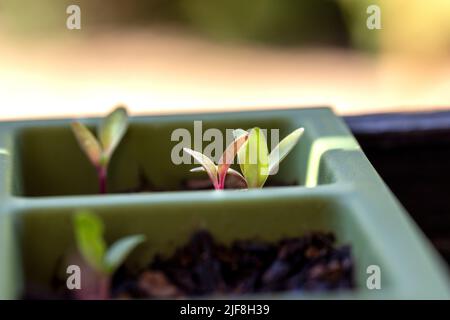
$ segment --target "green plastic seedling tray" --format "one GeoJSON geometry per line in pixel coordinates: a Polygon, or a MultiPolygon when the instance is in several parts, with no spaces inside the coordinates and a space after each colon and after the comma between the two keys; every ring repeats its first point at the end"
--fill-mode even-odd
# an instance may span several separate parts
{"type": "MultiPolygon", "coordinates": [[[[129,268],[138,268],[148,264],[156,253],[169,254],[177,247],[185,243],[192,232],[199,228],[208,228],[221,242],[228,243],[236,239],[257,238],[272,241],[288,236],[298,236],[310,231],[333,231],[340,244],[351,244],[355,262],[356,290],[316,294],[293,292],[251,297],[304,299],[308,298],[405,299],[449,298],[449,284],[446,270],[437,254],[377,174],[343,122],[328,108],[283,110],[142,117],[132,117],[128,132],[111,161],[109,187],[112,194],[96,196],[97,186],[95,173],[77,144],[69,127],[71,119],[40,121],[8,122],[0,124],[0,299],[16,299],[22,297],[26,283],[46,287],[57,269],[65,270],[60,264],[68,250],[74,247],[71,220],[74,210],[81,208],[93,209],[106,223],[106,237],[109,243],[122,236],[139,233],[146,234],[148,241],[132,253],[127,262],[129,268]],[[178,127],[193,131],[193,120],[203,120],[203,130],[210,128],[226,129],[258,127],[280,129],[280,138],[298,127],[305,127],[305,133],[300,142],[282,164],[278,175],[269,178],[275,180],[299,183],[295,186],[265,188],[260,190],[192,191],[172,191],[132,194],[117,193],[138,185],[139,167],[154,185],[176,190],[183,179],[190,175],[188,165],[175,166],[170,159],[171,148],[178,142],[171,141],[171,132],[178,127]],[[367,267],[377,265],[381,271],[381,289],[369,289],[366,285],[367,267]]],[[[84,119],[85,123],[92,126],[98,123],[98,119],[84,119]]]]}

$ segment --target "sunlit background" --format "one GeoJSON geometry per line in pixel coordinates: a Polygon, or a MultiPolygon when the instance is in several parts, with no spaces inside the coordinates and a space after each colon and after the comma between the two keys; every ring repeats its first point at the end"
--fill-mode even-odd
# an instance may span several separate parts
{"type": "Polygon", "coordinates": [[[261,108],[330,105],[340,114],[412,110],[434,110],[450,106],[450,0],[244,0],[28,0],[0,0],[0,119],[55,117],[102,114],[118,103],[124,103],[135,113],[168,113],[207,110],[219,111],[261,108]],[[81,30],[66,29],[67,5],[76,4],[81,7],[81,30]],[[381,8],[381,30],[370,30],[366,27],[367,7],[374,4],[381,8]]]}

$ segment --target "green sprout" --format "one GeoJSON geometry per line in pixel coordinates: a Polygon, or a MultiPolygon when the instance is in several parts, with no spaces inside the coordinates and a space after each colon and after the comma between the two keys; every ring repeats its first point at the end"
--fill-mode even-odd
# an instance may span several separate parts
{"type": "MultiPolygon", "coordinates": [[[[263,131],[259,128],[256,127],[250,130],[247,141],[238,153],[238,159],[242,173],[245,179],[248,188],[262,188],[267,180],[268,176],[276,173],[281,162],[289,153],[294,147],[302,136],[304,129],[302,128],[297,129],[284,138],[269,154],[267,143],[263,131]]],[[[234,130],[234,135],[238,137],[246,133],[246,131],[241,129],[234,130]]]]}
{"type": "Polygon", "coordinates": [[[248,137],[248,133],[246,132],[234,138],[235,139],[225,150],[219,160],[217,165],[208,157],[199,152],[193,150],[189,148],[183,148],[184,151],[190,155],[201,164],[201,167],[194,168],[189,171],[193,172],[206,171],[213,185],[215,190],[221,190],[225,188],[225,183],[226,175],[229,174],[233,175],[244,181],[244,177],[238,172],[230,167],[238,152],[245,143],[248,137]]]}
{"type": "Polygon", "coordinates": [[[119,239],[108,248],[103,236],[104,234],[104,225],[101,219],[94,214],[88,211],[80,211],[73,218],[75,239],[77,247],[83,259],[98,276],[100,280],[100,285],[97,294],[97,298],[106,300],[109,296],[109,290],[111,278],[114,273],[125,260],[128,255],[140,244],[145,241],[145,235],[132,235],[119,239]]]}
{"type": "Polygon", "coordinates": [[[98,140],[86,126],[79,122],[72,122],[72,129],[77,140],[81,148],[85,153],[92,164],[96,169],[98,177],[99,189],[100,194],[106,193],[108,167],[111,158],[115,150],[125,134],[128,127],[128,117],[126,109],[123,107],[117,107],[117,108],[104,118],[103,118],[97,131],[98,140]]]}

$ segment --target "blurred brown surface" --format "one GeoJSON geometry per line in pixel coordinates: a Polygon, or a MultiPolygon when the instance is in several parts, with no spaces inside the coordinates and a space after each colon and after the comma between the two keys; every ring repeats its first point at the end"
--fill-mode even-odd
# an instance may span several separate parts
{"type": "Polygon", "coordinates": [[[443,109],[450,105],[450,57],[407,57],[403,55],[385,54],[377,56],[336,49],[314,49],[276,48],[254,45],[238,45],[230,46],[175,32],[155,30],[145,32],[135,31],[90,34],[84,37],[62,36],[56,40],[13,39],[0,34],[0,120],[13,119],[96,115],[104,113],[117,103],[125,103],[134,114],[158,114],[181,112],[239,110],[261,108],[325,105],[331,106],[341,115],[375,112],[406,111],[443,109]]]}

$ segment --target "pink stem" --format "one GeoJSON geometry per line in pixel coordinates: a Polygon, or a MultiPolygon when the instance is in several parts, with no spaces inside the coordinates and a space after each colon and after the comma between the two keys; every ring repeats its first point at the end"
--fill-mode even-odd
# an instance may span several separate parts
{"type": "Polygon", "coordinates": [[[104,194],[106,193],[107,179],[107,167],[103,166],[101,166],[97,168],[98,178],[99,186],[99,190],[100,194],[104,194]]]}
{"type": "Polygon", "coordinates": [[[216,189],[221,190],[223,190],[225,187],[225,180],[226,174],[222,175],[224,176],[219,177],[219,181],[218,185],[216,189]]]}
{"type": "Polygon", "coordinates": [[[98,289],[98,299],[101,300],[106,300],[110,298],[110,278],[107,276],[101,275],[99,280],[98,289]]]}

